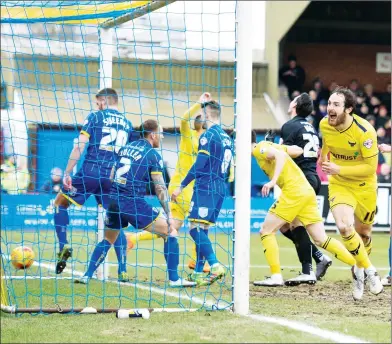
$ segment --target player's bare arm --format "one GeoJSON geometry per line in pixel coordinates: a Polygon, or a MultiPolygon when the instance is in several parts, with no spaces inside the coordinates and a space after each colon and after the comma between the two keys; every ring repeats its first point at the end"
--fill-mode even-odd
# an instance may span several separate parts
{"type": "Polygon", "coordinates": [[[176,202],[177,201],[177,197],[181,194],[182,190],[182,187],[180,186],[176,188],[173,192],[171,196],[171,200],[172,202],[176,202]]]}
{"type": "Polygon", "coordinates": [[[262,196],[264,197],[268,196],[269,193],[271,189],[275,186],[278,179],[283,169],[286,159],[287,155],[284,151],[278,150],[272,147],[269,147],[267,153],[266,151],[266,156],[268,160],[275,160],[275,168],[273,177],[270,182],[267,183],[263,186],[262,191],[262,196]]]}
{"type": "Polygon", "coordinates": [[[391,145],[384,144],[380,144],[379,146],[378,144],[378,149],[379,149],[381,153],[391,152],[391,145]]]}
{"type": "Polygon", "coordinates": [[[301,147],[294,145],[290,146],[285,146],[287,153],[291,158],[295,158],[303,154],[303,149],[301,147]]]}
{"type": "Polygon", "coordinates": [[[322,139],[322,148],[318,151],[320,152],[319,157],[317,162],[320,166],[321,167],[323,163],[328,161],[327,154],[328,156],[328,149],[325,143],[325,141],[326,140],[322,139]]]}
{"type": "Polygon", "coordinates": [[[200,102],[195,103],[192,107],[187,110],[182,117],[181,121],[180,132],[183,134],[185,134],[191,130],[189,123],[190,119],[196,115],[201,109],[201,104],[205,103],[211,100],[211,94],[206,92],[200,96],[199,101],[200,102]]]}
{"type": "Polygon", "coordinates": [[[170,219],[169,199],[168,194],[168,192],[162,174],[152,174],[151,177],[154,183],[155,187],[155,191],[158,198],[162,207],[170,219]]]}
{"type": "Polygon", "coordinates": [[[89,140],[89,139],[86,135],[82,134],[80,134],[78,140],[78,142],[74,144],[74,146],[70,154],[68,162],[64,173],[63,182],[65,188],[67,189],[71,189],[72,185],[72,179],[70,175],[73,169],[80,159],[89,140]]]}

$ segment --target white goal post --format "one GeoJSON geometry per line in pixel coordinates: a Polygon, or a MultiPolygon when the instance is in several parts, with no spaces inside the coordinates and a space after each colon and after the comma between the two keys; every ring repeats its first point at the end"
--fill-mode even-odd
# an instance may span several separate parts
{"type": "Polygon", "coordinates": [[[249,280],[250,258],[250,208],[251,168],[251,140],[252,118],[252,44],[248,43],[252,35],[252,1],[247,2],[243,1],[237,1],[236,14],[236,84],[235,89],[236,95],[235,122],[236,138],[235,147],[236,151],[235,174],[235,193],[234,250],[234,312],[241,315],[245,315],[249,313],[249,280]]]}
{"type": "MultiPolygon", "coordinates": [[[[113,28],[104,28],[106,29],[99,28],[98,33],[99,59],[99,89],[110,88],[112,87],[113,51],[113,28]]],[[[102,206],[98,206],[98,218],[97,225],[98,223],[97,234],[97,242],[101,242],[104,238],[104,225],[105,211],[102,206]]],[[[97,278],[100,280],[106,280],[109,276],[109,271],[108,258],[106,257],[104,262],[98,267],[97,272],[97,278]]]]}

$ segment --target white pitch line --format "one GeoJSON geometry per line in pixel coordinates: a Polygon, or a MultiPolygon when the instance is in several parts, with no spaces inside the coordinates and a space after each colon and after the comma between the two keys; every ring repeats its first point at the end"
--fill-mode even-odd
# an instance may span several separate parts
{"type": "MultiPolygon", "coordinates": [[[[201,305],[206,306],[213,307],[214,303],[210,301],[205,301],[197,297],[190,297],[187,295],[182,295],[168,291],[163,291],[160,289],[154,287],[150,287],[142,285],[136,283],[134,284],[127,282],[120,282],[113,280],[106,280],[106,282],[114,283],[129,286],[133,288],[144,290],[151,291],[158,294],[175,298],[179,297],[201,305]]],[[[34,262],[33,265],[43,267],[52,271],[56,271],[54,265],[44,263],[34,262]]],[[[80,277],[81,277],[85,274],[83,272],[66,268],[63,272],[80,277]]]]}
{"type": "Polygon", "coordinates": [[[59,277],[55,276],[20,276],[14,275],[12,276],[3,276],[0,278],[7,280],[50,280],[54,279],[65,280],[71,280],[74,278],[70,277],[67,277],[63,276],[59,277]]]}
{"type": "MultiPolygon", "coordinates": [[[[157,264],[145,263],[131,264],[127,263],[128,266],[134,267],[147,268],[157,266],[166,266],[166,264],[157,264]]],[[[342,270],[348,270],[352,269],[350,267],[342,266],[335,266],[333,265],[329,267],[329,269],[342,270]]],[[[269,265],[250,265],[250,268],[260,269],[264,268],[268,268],[269,270],[269,265]]],[[[281,268],[286,269],[301,269],[301,266],[292,266],[282,265],[281,268]]],[[[389,271],[390,268],[386,267],[377,267],[377,270],[382,271],[389,271]]],[[[110,263],[106,263],[110,266],[117,266],[118,264],[119,263],[114,263],[108,262],[110,263]]]]}
{"type": "MultiPolygon", "coordinates": [[[[270,317],[254,314],[250,314],[246,316],[254,320],[262,322],[267,322],[290,328],[297,331],[310,334],[321,338],[331,340],[338,343],[368,343],[368,342],[355,337],[345,335],[338,332],[326,330],[299,322],[290,320],[283,318],[270,317]]],[[[197,297],[190,297],[186,295],[180,295],[167,291],[163,291],[154,287],[149,287],[137,284],[125,283],[120,283],[129,287],[155,292],[159,294],[179,298],[177,297],[183,298],[204,306],[214,307],[214,303],[210,301],[204,301],[197,297]]],[[[44,263],[34,262],[33,265],[43,267],[54,272],[55,268],[53,265],[44,263]]],[[[84,276],[83,272],[66,268],[63,272],[73,275],[80,276],[84,276]]],[[[107,282],[116,283],[120,282],[107,280],[107,282]]]]}
{"type": "MultiPolygon", "coordinates": [[[[178,298],[179,297],[201,305],[210,307],[217,306],[211,301],[205,300],[205,301],[197,297],[185,295],[178,294],[168,291],[163,291],[160,289],[153,287],[149,287],[142,285],[138,284],[134,284],[127,282],[119,282],[115,280],[106,280],[106,282],[113,283],[124,285],[143,290],[152,291],[159,294],[166,296],[170,296],[174,298],[178,298]]],[[[72,275],[71,280],[74,276],[81,277],[85,274],[81,271],[73,270],[66,267],[62,272],[72,275]]],[[[51,271],[55,271],[55,266],[51,264],[36,262],[38,261],[33,261],[35,262],[31,265],[45,268],[51,271]]],[[[6,260],[10,260],[10,256],[5,256],[6,260]]],[[[19,277],[25,277],[24,275],[19,277]]],[[[61,279],[64,279],[63,275],[61,279]]]]}
{"type": "Polygon", "coordinates": [[[271,323],[290,328],[294,330],[306,333],[325,339],[333,341],[339,343],[370,343],[364,340],[351,336],[345,335],[335,331],[326,330],[299,322],[285,319],[285,318],[268,317],[260,315],[255,314],[251,314],[246,317],[265,323],[271,323]]]}

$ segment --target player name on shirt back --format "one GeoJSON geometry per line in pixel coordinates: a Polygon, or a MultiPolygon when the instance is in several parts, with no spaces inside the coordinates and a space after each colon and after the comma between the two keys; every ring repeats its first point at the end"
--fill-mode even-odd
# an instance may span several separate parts
{"type": "Polygon", "coordinates": [[[103,122],[105,126],[120,125],[124,127],[127,131],[129,128],[129,124],[123,116],[118,115],[110,114],[110,117],[107,117],[103,119],[103,122]]]}

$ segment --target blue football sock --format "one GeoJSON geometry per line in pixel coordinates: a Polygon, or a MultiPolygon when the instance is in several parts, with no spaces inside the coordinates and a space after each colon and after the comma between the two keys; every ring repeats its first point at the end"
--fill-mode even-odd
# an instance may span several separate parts
{"type": "MultiPolygon", "coordinates": [[[[197,258],[196,265],[194,271],[198,273],[204,272],[203,271],[205,264],[206,260],[204,256],[201,254],[200,249],[197,253],[197,258]]],[[[203,231],[206,235],[208,238],[208,229],[203,229],[203,231]]]]}
{"type": "Polygon", "coordinates": [[[178,272],[179,258],[179,246],[178,241],[176,237],[169,237],[165,240],[164,247],[164,254],[167,265],[167,268],[170,282],[171,281],[177,281],[179,278],[178,272]]]}
{"type": "Polygon", "coordinates": [[[67,226],[69,223],[69,217],[68,213],[67,208],[60,206],[59,207],[58,206],[54,215],[54,221],[56,232],[58,238],[60,251],[61,252],[65,245],[68,244],[67,237],[67,226]]]}
{"type": "Polygon", "coordinates": [[[389,265],[390,267],[389,276],[392,276],[392,237],[390,238],[389,253],[389,265]]]}
{"type": "Polygon", "coordinates": [[[195,242],[197,255],[199,258],[199,254],[204,257],[208,262],[210,266],[214,265],[218,262],[215,254],[212,247],[212,244],[205,232],[196,228],[194,228],[190,230],[190,234],[195,242]]]}
{"type": "Polygon", "coordinates": [[[127,246],[127,242],[125,234],[123,230],[120,230],[119,234],[114,244],[114,248],[117,256],[118,264],[118,274],[122,273],[127,271],[126,266],[126,260],[127,256],[126,254],[127,246]]]}
{"type": "Polygon", "coordinates": [[[86,271],[85,276],[87,276],[91,278],[98,267],[101,263],[105,260],[107,253],[111,247],[111,246],[110,242],[105,239],[96,245],[96,246],[90,260],[87,272],[86,271]]]}

